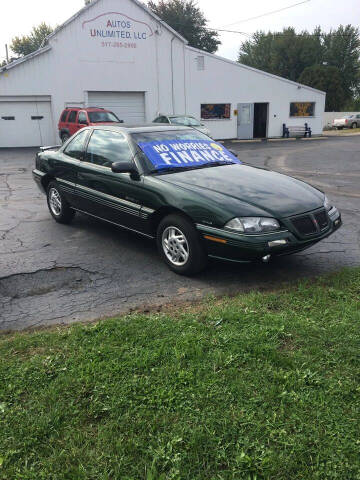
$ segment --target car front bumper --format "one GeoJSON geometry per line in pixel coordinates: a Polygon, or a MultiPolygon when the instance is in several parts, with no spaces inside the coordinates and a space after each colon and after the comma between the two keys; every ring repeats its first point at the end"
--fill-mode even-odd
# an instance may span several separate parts
{"type": "Polygon", "coordinates": [[[302,240],[291,231],[285,229],[276,232],[260,234],[245,234],[237,233],[201,224],[195,224],[205,243],[208,255],[210,257],[236,262],[246,262],[257,261],[265,258],[267,261],[269,254],[271,257],[287,255],[299,252],[308,248],[330,235],[340,228],[342,224],[341,215],[335,207],[329,214],[329,226],[323,231],[302,240]]]}
{"type": "Polygon", "coordinates": [[[32,176],[36,184],[41,192],[45,194],[46,192],[42,181],[44,176],[46,175],[45,173],[37,169],[34,169],[32,172],[32,176]]]}

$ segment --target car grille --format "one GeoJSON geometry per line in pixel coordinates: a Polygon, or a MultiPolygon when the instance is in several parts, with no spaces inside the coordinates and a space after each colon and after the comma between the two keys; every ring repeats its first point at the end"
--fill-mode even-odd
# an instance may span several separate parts
{"type": "Polygon", "coordinates": [[[295,218],[291,221],[296,229],[299,233],[303,235],[307,235],[312,234],[317,232],[317,229],[315,224],[310,216],[311,215],[303,215],[305,216],[295,218]]]}
{"type": "Polygon", "coordinates": [[[313,215],[318,223],[320,230],[321,230],[325,229],[328,225],[328,217],[325,211],[326,210],[323,210],[313,215]]]}
{"type": "Polygon", "coordinates": [[[299,234],[304,235],[311,235],[317,233],[327,228],[329,222],[328,217],[325,210],[320,211],[313,214],[309,214],[293,218],[291,221],[294,227],[295,227],[299,234]]]}

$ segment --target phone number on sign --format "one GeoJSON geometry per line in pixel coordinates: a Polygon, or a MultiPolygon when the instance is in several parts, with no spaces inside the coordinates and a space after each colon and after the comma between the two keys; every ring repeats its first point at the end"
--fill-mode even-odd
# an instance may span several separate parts
{"type": "Polygon", "coordinates": [[[125,48],[137,48],[137,44],[136,43],[122,42],[103,42],[101,43],[102,47],[125,48]]]}

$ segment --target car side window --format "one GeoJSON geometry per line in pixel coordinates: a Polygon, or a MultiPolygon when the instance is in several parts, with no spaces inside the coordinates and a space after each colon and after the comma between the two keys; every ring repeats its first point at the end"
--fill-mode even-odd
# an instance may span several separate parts
{"type": "Polygon", "coordinates": [[[96,165],[104,166],[110,168],[113,163],[118,162],[127,162],[132,161],[133,156],[126,138],[122,133],[105,130],[96,129],[93,132],[89,141],[85,157],[85,161],[96,165]]]}
{"type": "Polygon", "coordinates": [[[62,113],[61,118],[61,122],[65,122],[68,114],[70,112],[66,110],[62,113]]]}
{"type": "Polygon", "coordinates": [[[76,116],[77,112],[73,110],[70,113],[69,117],[68,118],[68,122],[73,123],[75,122],[76,118],[76,116]]]}
{"type": "Polygon", "coordinates": [[[154,123],[169,123],[168,119],[164,116],[159,116],[161,117],[157,117],[154,121],[154,123]]]}
{"type": "Polygon", "coordinates": [[[85,141],[88,134],[88,130],[82,130],[79,134],[74,137],[66,147],[64,151],[66,155],[79,160],[82,158],[84,149],[85,141]]]}
{"type": "Polygon", "coordinates": [[[79,111],[78,119],[78,123],[81,124],[87,124],[87,117],[85,112],[81,111],[80,113],[79,111]]]}
{"type": "Polygon", "coordinates": [[[356,115],[358,116],[356,117],[360,119],[360,115],[356,115]]]}

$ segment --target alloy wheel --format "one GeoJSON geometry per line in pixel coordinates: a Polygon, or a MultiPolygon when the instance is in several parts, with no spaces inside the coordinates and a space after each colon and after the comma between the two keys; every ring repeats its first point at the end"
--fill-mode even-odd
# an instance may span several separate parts
{"type": "Polygon", "coordinates": [[[59,216],[61,214],[62,206],[61,198],[59,193],[56,189],[52,187],[49,192],[49,202],[50,208],[52,212],[55,216],[59,216]]]}
{"type": "Polygon", "coordinates": [[[182,266],[186,264],[189,258],[189,247],[188,242],[185,236],[180,229],[174,226],[169,226],[163,231],[162,238],[162,244],[163,250],[167,258],[173,265],[178,266],[182,266]]]}

